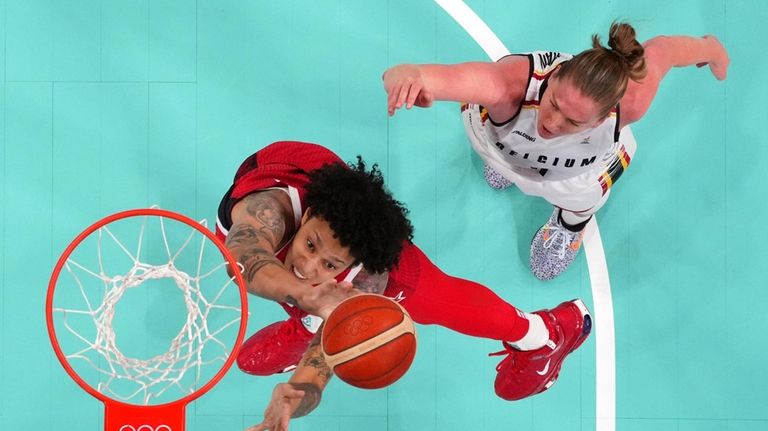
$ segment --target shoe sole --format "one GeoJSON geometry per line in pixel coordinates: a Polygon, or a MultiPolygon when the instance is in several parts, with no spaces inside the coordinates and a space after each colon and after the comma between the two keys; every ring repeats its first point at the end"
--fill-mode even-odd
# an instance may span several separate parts
{"type": "Polygon", "coordinates": [[[575,351],[588,337],[591,332],[592,326],[592,319],[591,314],[589,310],[581,299],[575,299],[570,302],[577,307],[581,315],[583,323],[582,334],[578,342],[571,348],[569,352],[575,351]]]}

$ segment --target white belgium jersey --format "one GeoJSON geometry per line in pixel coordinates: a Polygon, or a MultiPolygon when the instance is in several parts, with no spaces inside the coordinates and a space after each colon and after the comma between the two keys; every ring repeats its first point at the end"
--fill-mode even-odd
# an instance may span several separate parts
{"type": "Polygon", "coordinates": [[[466,130],[476,152],[495,170],[516,184],[525,193],[544,197],[555,205],[568,209],[585,209],[597,204],[596,200],[604,195],[628,165],[635,148],[634,138],[628,128],[619,132],[619,106],[612,110],[608,118],[598,126],[578,133],[547,139],[540,136],[537,131],[540,101],[547,87],[547,80],[558,65],[573,57],[565,53],[539,51],[521,55],[528,57],[530,64],[528,83],[524,99],[516,115],[509,119],[494,119],[503,122],[497,123],[492,120],[483,106],[476,104],[463,104],[461,108],[466,130]],[[570,199],[560,202],[549,196],[553,194],[568,195],[570,199]],[[573,200],[582,191],[592,196],[573,200]]]}

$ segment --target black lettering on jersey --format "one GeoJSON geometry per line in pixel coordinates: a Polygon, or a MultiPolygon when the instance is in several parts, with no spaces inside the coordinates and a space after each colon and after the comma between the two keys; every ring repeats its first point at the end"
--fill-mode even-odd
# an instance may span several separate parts
{"type": "Polygon", "coordinates": [[[552,164],[553,166],[557,166],[559,159],[560,158],[556,157],[553,162],[552,164]]]}
{"type": "Polygon", "coordinates": [[[590,159],[584,158],[581,163],[581,167],[586,166],[595,162],[596,158],[596,156],[592,156],[592,158],[590,159]]]}
{"type": "Polygon", "coordinates": [[[569,168],[574,166],[575,162],[575,159],[569,159],[571,158],[567,159],[566,160],[564,166],[569,168]]]}
{"type": "Polygon", "coordinates": [[[531,142],[535,142],[536,140],[536,138],[531,136],[524,132],[519,130],[513,130],[513,132],[512,133],[520,136],[531,142]]]}
{"type": "Polygon", "coordinates": [[[546,175],[548,171],[548,169],[539,169],[538,171],[539,173],[542,177],[546,175]]]}
{"type": "Polygon", "coordinates": [[[556,52],[548,52],[544,53],[540,53],[538,54],[542,69],[545,69],[554,63],[556,59],[560,57],[560,53],[556,52]]]}
{"type": "Polygon", "coordinates": [[[514,157],[518,155],[518,154],[519,153],[514,150],[510,150],[509,155],[514,157]]]}
{"type": "Polygon", "coordinates": [[[529,156],[529,153],[525,153],[523,157],[523,159],[526,159],[527,160],[529,156]]]}
{"type": "Polygon", "coordinates": [[[504,150],[505,146],[500,142],[496,142],[495,145],[499,150],[504,150]]]}
{"type": "Polygon", "coordinates": [[[547,162],[547,156],[543,155],[540,155],[537,160],[538,162],[543,164],[547,162]]]}

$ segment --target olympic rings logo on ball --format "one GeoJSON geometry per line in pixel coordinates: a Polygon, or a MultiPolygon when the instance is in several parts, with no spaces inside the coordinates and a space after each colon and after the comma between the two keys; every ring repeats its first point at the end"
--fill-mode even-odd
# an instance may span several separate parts
{"type": "Polygon", "coordinates": [[[173,431],[172,428],[167,425],[160,425],[156,427],[150,426],[152,425],[141,425],[137,428],[132,425],[123,425],[118,431],[173,431]]]}
{"type": "Polygon", "coordinates": [[[366,316],[361,318],[357,318],[348,323],[344,328],[344,334],[355,336],[368,330],[373,322],[372,317],[366,316]]]}

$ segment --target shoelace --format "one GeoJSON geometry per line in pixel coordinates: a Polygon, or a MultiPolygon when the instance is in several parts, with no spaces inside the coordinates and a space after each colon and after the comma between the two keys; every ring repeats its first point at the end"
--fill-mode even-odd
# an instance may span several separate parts
{"type": "MultiPolygon", "coordinates": [[[[489,357],[494,356],[508,355],[508,356],[518,352],[523,352],[515,348],[505,341],[502,342],[504,349],[500,351],[487,354],[489,357]]],[[[496,367],[496,371],[498,372],[506,360],[506,358],[498,363],[496,367]]]]}
{"type": "Polygon", "coordinates": [[[547,249],[555,245],[555,239],[558,237],[562,237],[562,243],[560,243],[560,247],[557,251],[559,259],[564,259],[569,246],[573,241],[574,237],[580,234],[580,232],[573,232],[561,226],[557,223],[549,225],[548,226],[551,232],[549,237],[543,242],[543,247],[547,249]]]}
{"type": "MultiPolygon", "coordinates": [[[[525,364],[521,364],[518,368],[523,369],[528,362],[533,361],[538,361],[552,356],[561,350],[564,344],[564,334],[562,329],[557,325],[553,325],[554,330],[556,331],[557,339],[562,341],[560,343],[556,343],[550,339],[546,345],[541,348],[548,347],[550,348],[549,352],[531,356],[525,355],[521,356],[526,359],[525,364]]],[[[488,356],[492,356],[511,355],[517,353],[525,352],[525,351],[517,349],[509,343],[505,341],[502,341],[504,349],[497,352],[489,353],[488,356]]],[[[503,359],[496,367],[498,372],[504,361],[503,359]]]]}

